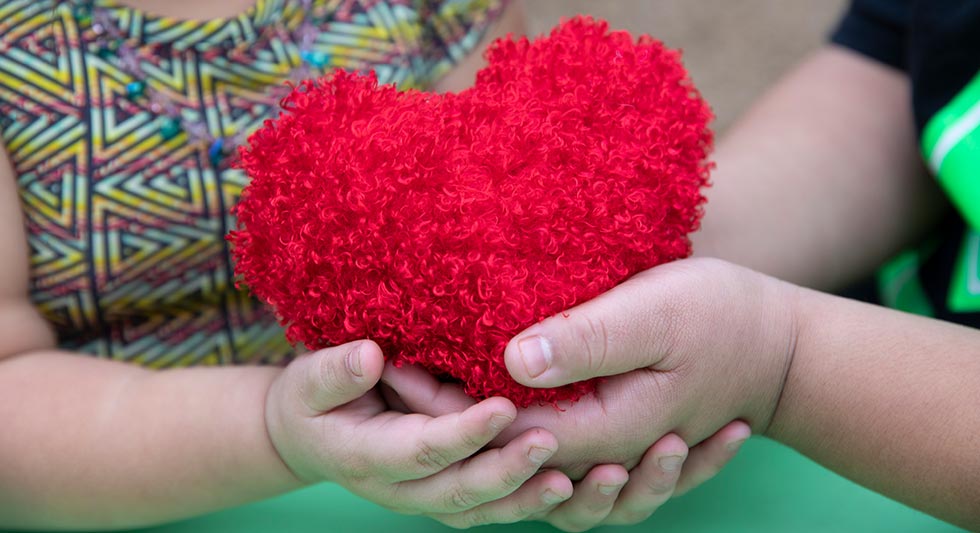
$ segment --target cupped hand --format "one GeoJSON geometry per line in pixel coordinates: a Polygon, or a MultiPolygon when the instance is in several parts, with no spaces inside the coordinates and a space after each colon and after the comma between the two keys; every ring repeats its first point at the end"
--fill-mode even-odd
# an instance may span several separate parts
{"type": "MultiPolygon", "coordinates": [[[[505,349],[506,368],[517,381],[529,387],[552,387],[601,376],[595,392],[571,404],[536,406],[521,410],[517,420],[493,441],[501,445],[531,427],[545,428],[556,436],[562,447],[545,465],[558,468],[578,480],[595,464],[620,464],[631,469],[656,439],[673,432],[689,443],[700,443],[732,420],[744,420],[756,433],[767,428],[780,396],[797,338],[796,287],[728,263],[712,259],[689,259],[658,266],[633,277],[596,298],[535,324],[514,338],[505,349]]],[[[422,396],[413,396],[412,411],[439,414],[459,411],[463,404],[437,406],[422,396]]]]}
{"type": "Polygon", "coordinates": [[[340,484],[352,492],[392,510],[407,514],[425,514],[452,525],[474,525],[517,521],[550,508],[571,496],[572,482],[560,472],[539,470],[559,447],[555,437],[545,430],[530,428],[520,432],[499,448],[480,451],[514,421],[516,410],[510,401],[500,398],[488,399],[455,413],[435,417],[390,410],[376,388],[384,363],[378,345],[366,340],[302,355],[288,365],[270,387],[266,403],[266,420],[269,436],[284,462],[300,480],[307,482],[330,481],[340,484]]]}
{"type": "Polygon", "coordinates": [[[596,392],[559,411],[551,407],[535,407],[521,412],[516,422],[500,437],[504,440],[529,427],[545,427],[557,437],[562,449],[547,463],[563,469],[574,478],[592,463],[622,463],[641,455],[653,440],[673,432],[689,443],[700,443],[731,420],[744,420],[756,433],[765,431],[774,413],[791,363],[798,331],[796,287],[732,264],[712,259],[690,259],[662,265],[637,275],[596,298],[532,326],[509,342],[505,352],[506,366],[515,380],[529,387],[552,387],[601,376],[596,392]]]}
{"type": "MultiPolygon", "coordinates": [[[[581,479],[598,467],[604,480],[622,481],[623,470],[638,470],[634,478],[669,479],[649,462],[677,436],[683,443],[700,443],[702,452],[690,457],[711,457],[694,462],[690,477],[677,479],[682,492],[712,476],[751,431],[763,432],[774,415],[793,356],[798,330],[795,287],[723,261],[699,258],[674,262],[645,271],[596,298],[532,326],[509,342],[504,354],[508,369],[517,382],[533,387],[552,387],[601,376],[596,392],[570,405],[532,407],[521,411],[516,421],[493,440],[501,446],[531,427],[545,428],[556,437],[562,448],[544,465],[560,469],[572,479],[581,479]]],[[[470,405],[448,384],[425,385],[420,376],[402,380],[394,372],[388,382],[409,410],[433,415],[459,411],[470,405]]],[[[634,510],[612,504],[611,521],[628,523],[642,516],[650,505],[636,505],[634,510]]],[[[597,473],[583,481],[588,507],[599,508],[597,473]]],[[[646,480],[636,486],[670,485],[646,480]]],[[[573,502],[565,509],[582,509],[573,502]]],[[[562,512],[556,507],[547,514],[562,512]]]]}
{"type": "MultiPolygon", "coordinates": [[[[751,433],[749,426],[741,421],[733,421],[703,442],[689,449],[686,443],[675,434],[665,435],[630,462],[631,470],[620,464],[596,464],[574,485],[572,497],[560,504],[529,515],[530,519],[546,522],[564,531],[582,531],[603,525],[624,525],[638,523],[647,519],[671,497],[683,494],[711,478],[732,458],[751,433]]],[[[412,408],[434,415],[462,411],[477,403],[466,396],[459,385],[440,382],[420,368],[408,366],[397,368],[389,364],[382,377],[388,387],[383,391],[390,404],[408,413],[412,408]]],[[[474,524],[447,522],[452,525],[463,526],[474,524]]]]}

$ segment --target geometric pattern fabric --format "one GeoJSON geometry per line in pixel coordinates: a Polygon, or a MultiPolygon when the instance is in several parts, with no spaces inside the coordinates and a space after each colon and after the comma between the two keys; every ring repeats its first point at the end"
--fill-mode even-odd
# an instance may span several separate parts
{"type": "MultiPolygon", "coordinates": [[[[71,2],[52,0],[0,0],[0,135],[16,172],[30,248],[32,300],[55,326],[61,347],[156,368],[203,364],[276,363],[292,352],[271,312],[244,292],[236,289],[225,236],[235,223],[230,213],[246,181],[231,159],[215,162],[204,146],[190,142],[185,132],[167,134],[160,127],[165,118],[144,100],[127,94],[131,70],[120,68],[118,58],[71,2]]],[[[97,0],[140,53],[139,68],[148,84],[180,108],[185,117],[219,138],[254,129],[277,111],[269,93],[305,60],[288,31],[300,24],[299,4],[288,0],[261,0],[237,18],[201,21],[161,18],[105,0],[97,0]]],[[[318,54],[322,68],[376,72],[380,82],[423,89],[476,46],[502,2],[482,0],[428,1],[320,0],[306,13],[319,31],[305,52],[318,54]]]]}

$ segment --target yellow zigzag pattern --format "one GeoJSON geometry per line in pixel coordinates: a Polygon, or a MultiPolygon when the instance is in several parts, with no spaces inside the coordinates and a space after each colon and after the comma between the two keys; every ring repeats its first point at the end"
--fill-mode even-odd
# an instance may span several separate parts
{"type": "MultiPolygon", "coordinates": [[[[229,214],[247,180],[229,165],[213,165],[207,147],[190,144],[185,133],[165,137],[160,130],[161,118],[144,99],[127,96],[126,86],[134,80],[113,55],[99,53],[103,43],[85,20],[75,20],[72,0],[0,0],[0,136],[16,170],[31,250],[32,298],[57,328],[64,347],[155,367],[278,361],[291,352],[274,318],[245,292],[235,290],[225,235],[234,223],[229,214]]],[[[159,59],[140,64],[146,82],[219,138],[251,130],[276,111],[268,97],[269,86],[279,85],[303,60],[296,44],[266,30],[271,22],[295,29],[307,15],[320,27],[311,51],[330,58],[326,67],[376,72],[381,82],[420,87],[446,70],[478,41],[493,11],[501,6],[476,0],[316,1],[310,13],[300,13],[296,1],[258,0],[254,8],[234,18],[207,21],[177,20],[151,16],[106,0],[96,0],[134,43],[159,59]],[[246,60],[209,55],[216,46],[244,50],[246,60]]]]}

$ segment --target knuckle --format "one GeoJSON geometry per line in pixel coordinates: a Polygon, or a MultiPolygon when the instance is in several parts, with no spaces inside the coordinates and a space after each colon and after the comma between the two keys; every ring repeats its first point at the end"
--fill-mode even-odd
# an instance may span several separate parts
{"type": "Polygon", "coordinates": [[[510,511],[510,523],[517,522],[529,517],[533,514],[540,510],[538,506],[530,505],[524,502],[517,502],[510,511]]]}
{"type": "Polygon", "coordinates": [[[504,489],[514,489],[522,485],[526,479],[526,476],[523,471],[517,472],[505,468],[500,473],[500,483],[504,489]]]}
{"type": "Polygon", "coordinates": [[[486,444],[486,440],[482,439],[480,433],[475,433],[471,430],[467,430],[465,426],[464,426],[457,421],[457,433],[461,443],[468,450],[478,450],[486,444]]]}
{"type": "MultiPolygon", "coordinates": [[[[458,511],[469,510],[476,506],[479,502],[478,497],[471,491],[459,485],[456,485],[447,492],[447,506],[451,509],[458,511]]],[[[479,512],[470,513],[471,516],[479,516],[479,512]]]]}
{"type": "Polygon", "coordinates": [[[477,508],[466,513],[466,519],[465,521],[466,527],[477,527],[501,522],[497,520],[488,513],[481,509],[477,508]]]}
{"type": "Polygon", "coordinates": [[[676,484],[676,480],[672,478],[658,477],[647,482],[648,493],[659,496],[664,495],[668,496],[674,491],[676,484]]]}
{"type": "Polygon", "coordinates": [[[452,462],[450,458],[444,453],[423,440],[419,442],[417,452],[415,455],[415,466],[425,472],[440,471],[449,466],[452,462]]]}
{"type": "Polygon", "coordinates": [[[323,390],[333,390],[343,385],[344,381],[338,368],[333,358],[321,354],[316,365],[317,383],[323,390]]]}
{"type": "Polygon", "coordinates": [[[579,341],[586,353],[588,370],[595,371],[604,368],[609,352],[609,338],[607,324],[602,318],[583,313],[579,315],[579,322],[576,326],[579,341]]]}

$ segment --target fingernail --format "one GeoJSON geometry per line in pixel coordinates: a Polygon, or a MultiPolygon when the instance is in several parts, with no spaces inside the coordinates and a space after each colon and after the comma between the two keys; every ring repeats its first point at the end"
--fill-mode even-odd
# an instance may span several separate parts
{"type": "Polygon", "coordinates": [[[541,498],[545,504],[552,505],[559,503],[565,500],[566,498],[553,491],[549,489],[547,489],[542,493],[541,498]]]}
{"type": "Polygon", "coordinates": [[[531,378],[536,378],[542,374],[550,368],[552,360],[552,354],[550,344],[545,338],[538,336],[533,336],[519,341],[518,346],[525,367],[528,374],[531,378]]]}
{"type": "Polygon", "coordinates": [[[671,472],[675,471],[680,468],[684,461],[684,457],[677,455],[670,456],[665,456],[658,459],[658,462],[662,470],[667,472],[671,472]]]}
{"type": "Polygon", "coordinates": [[[598,486],[598,490],[601,494],[609,496],[614,494],[624,486],[621,484],[616,484],[610,485],[600,484],[598,486]]]}
{"type": "Polygon", "coordinates": [[[511,417],[500,413],[494,413],[490,418],[489,424],[492,430],[496,432],[509,425],[515,420],[511,417]]]}
{"type": "Polygon", "coordinates": [[[350,351],[346,357],[346,365],[349,372],[356,377],[363,377],[363,371],[361,366],[360,353],[361,345],[358,345],[350,351]]]}
{"type": "Polygon", "coordinates": [[[732,442],[727,445],[727,449],[731,452],[736,452],[740,449],[747,439],[741,439],[732,442]]]}
{"type": "Polygon", "coordinates": [[[542,464],[550,458],[554,454],[554,450],[536,446],[532,446],[528,452],[528,458],[534,463],[539,465],[542,464]]]}

